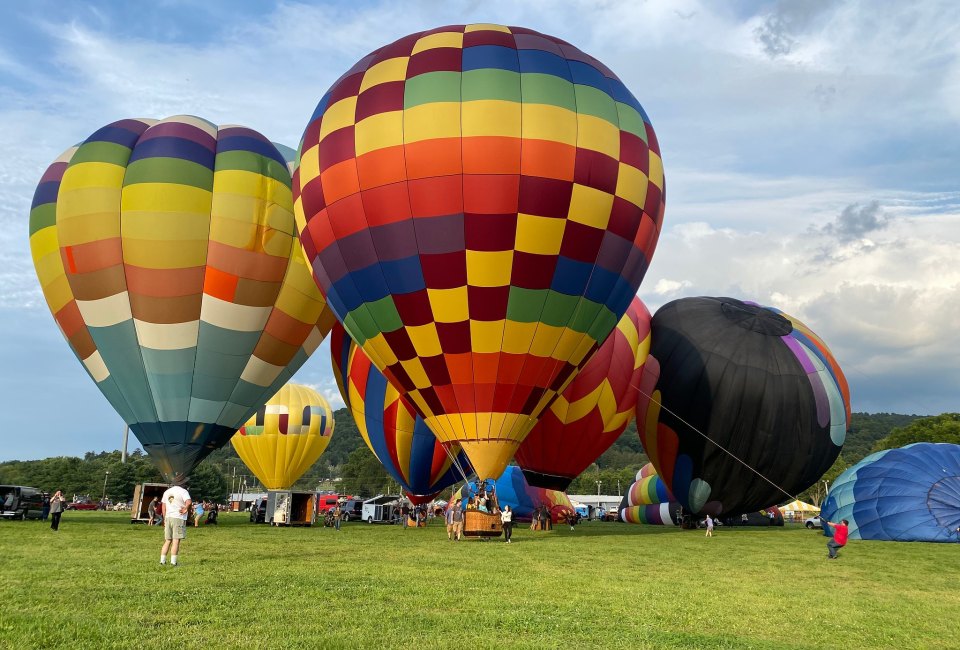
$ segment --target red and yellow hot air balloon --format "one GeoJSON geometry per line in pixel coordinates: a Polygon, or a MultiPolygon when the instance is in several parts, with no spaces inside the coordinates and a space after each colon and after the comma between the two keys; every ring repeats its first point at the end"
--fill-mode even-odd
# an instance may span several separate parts
{"type": "Polygon", "coordinates": [[[564,391],[548,408],[517,450],[516,460],[528,482],[533,486],[565,491],[571,482],[610,447],[622,433],[635,413],[643,368],[650,346],[650,313],[639,298],[634,298],[628,310],[612,333],[564,391]]]}
{"type": "Polygon", "coordinates": [[[340,325],[335,325],[330,336],[332,366],[343,398],[354,419],[365,442],[387,471],[414,503],[425,503],[470,472],[466,459],[455,444],[444,447],[406,399],[387,381],[340,325]]]}
{"type": "Polygon", "coordinates": [[[443,27],[406,36],[367,55],[349,70],[324,94],[305,130],[294,180],[295,208],[302,244],[318,285],[349,334],[396,388],[403,392],[441,441],[461,444],[480,478],[497,477],[547,406],[614,329],[633,298],[654,253],[664,210],[664,174],[659,148],[651,123],[636,98],[605,65],[564,41],[523,28],[480,24],[443,27]]]}
{"type": "Polygon", "coordinates": [[[288,383],[262,406],[231,439],[231,443],[241,459],[267,489],[288,489],[321,457],[328,446],[334,431],[334,418],[328,401],[311,387],[288,383]]]}

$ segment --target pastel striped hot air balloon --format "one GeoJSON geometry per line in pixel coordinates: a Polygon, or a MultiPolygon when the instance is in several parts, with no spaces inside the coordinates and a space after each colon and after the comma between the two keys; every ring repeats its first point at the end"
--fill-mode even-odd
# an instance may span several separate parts
{"type": "Polygon", "coordinates": [[[481,479],[498,476],[543,411],[617,325],[636,292],[654,252],[664,210],[664,177],[659,147],[650,121],[634,96],[605,65],[566,42],[524,28],[481,24],[443,27],[406,36],[363,57],[325,93],[306,127],[294,181],[295,205],[303,246],[318,283],[339,319],[373,362],[408,398],[442,442],[461,444],[481,479]]]}
{"type": "Polygon", "coordinates": [[[334,430],[334,418],[329,403],[314,389],[298,384],[289,383],[284,386],[251,416],[232,438],[231,442],[239,457],[267,489],[286,489],[291,487],[321,456],[329,444],[334,430]]]}
{"type": "Polygon", "coordinates": [[[339,325],[334,326],[330,338],[333,370],[346,405],[350,411],[366,444],[383,465],[389,474],[415,503],[427,503],[441,491],[457,482],[462,476],[459,472],[469,473],[469,466],[466,459],[455,444],[445,449],[412,406],[386,379],[339,325]],[[455,458],[461,469],[454,463],[455,458]]]}
{"type": "Polygon", "coordinates": [[[679,525],[681,507],[672,496],[666,486],[657,474],[652,463],[647,463],[638,471],[635,482],[630,485],[625,494],[619,508],[620,518],[624,522],[634,524],[679,525]]]}
{"type": "Polygon", "coordinates": [[[548,408],[517,450],[515,458],[530,485],[557,490],[566,490],[570,483],[605,452],[620,436],[635,413],[643,367],[650,345],[650,312],[636,296],[617,327],[564,391],[548,408]]]}
{"type": "Polygon", "coordinates": [[[668,488],[689,514],[735,515],[760,511],[808,488],[832,465],[841,451],[849,421],[849,391],[843,374],[824,342],[796,319],[774,309],[731,298],[698,297],[674,301],[658,309],[651,322],[652,339],[650,357],[643,382],[654,384],[644,392],[649,396],[638,415],[638,430],[644,449],[668,488]]]}
{"type": "Polygon", "coordinates": [[[312,279],[296,240],[288,164],[265,137],[242,126],[218,126],[197,117],[178,116],[160,120],[125,119],[108,125],[62,155],[46,171],[37,188],[30,217],[30,240],[33,260],[48,306],[75,354],[169,481],[181,480],[210,452],[226,443],[240,425],[290,378],[320,343],[334,320],[312,279]]]}

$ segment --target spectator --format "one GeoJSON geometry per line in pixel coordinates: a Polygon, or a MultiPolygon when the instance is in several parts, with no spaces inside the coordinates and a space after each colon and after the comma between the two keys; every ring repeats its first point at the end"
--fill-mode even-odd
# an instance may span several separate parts
{"type": "Polygon", "coordinates": [[[159,506],[159,501],[157,497],[154,497],[148,505],[147,512],[148,517],[149,521],[147,525],[152,526],[157,523],[157,510],[159,506]]]}
{"type": "Polygon", "coordinates": [[[445,514],[445,520],[448,538],[448,540],[453,540],[454,530],[454,504],[450,504],[445,514]]]}
{"type": "Polygon", "coordinates": [[[165,566],[168,549],[170,552],[170,564],[177,567],[180,541],[185,538],[188,514],[192,501],[188,491],[180,486],[172,486],[165,491],[162,497],[161,508],[164,515],[164,542],[161,552],[160,564],[165,566]]]}
{"type": "Polygon", "coordinates": [[[205,511],[204,507],[202,502],[196,504],[193,511],[193,515],[194,527],[199,527],[199,522],[205,511]]]}
{"type": "Polygon", "coordinates": [[[460,502],[459,501],[454,504],[453,524],[454,522],[454,535],[456,541],[460,541],[463,533],[463,526],[464,514],[461,508],[460,502]]]}
{"type": "Polygon", "coordinates": [[[502,526],[504,533],[506,543],[510,543],[512,535],[512,511],[509,505],[505,505],[503,510],[500,514],[502,526]]]}
{"type": "Polygon", "coordinates": [[[705,520],[706,530],[705,537],[713,537],[714,525],[714,521],[708,513],[705,520]]]}
{"type": "Polygon", "coordinates": [[[58,531],[60,521],[64,507],[65,499],[59,489],[50,499],[51,530],[58,531]]]}

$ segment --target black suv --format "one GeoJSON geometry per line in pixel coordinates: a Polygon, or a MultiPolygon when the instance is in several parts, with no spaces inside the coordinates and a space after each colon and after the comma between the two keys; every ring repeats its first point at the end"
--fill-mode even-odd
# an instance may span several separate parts
{"type": "Polygon", "coordinates": [[[0,489],[0,517],[23,520],[29,518],[41,519],[44,506],[44,493],[36,488],[22,486],[2,485],[0,489]]]}
{"type": "Polygon", "coordinates": [[[253,503],[251,507],[250,518],[250,523],[266,523],[267,498],[260,498],[253,503]]]}
{"type": "Polygon", "coordinates": [[[360,521],[362,518],[362,512],[363,500],[359,499],[350,499],[341,504],[341,521],[360,521]]]}

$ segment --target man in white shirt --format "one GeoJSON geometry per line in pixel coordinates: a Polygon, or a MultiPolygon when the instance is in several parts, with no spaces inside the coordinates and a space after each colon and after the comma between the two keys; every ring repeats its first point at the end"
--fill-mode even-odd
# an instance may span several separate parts
{"type": "Polygon", "coordinates": [[[181,486],[172,486],[165,491],[161,499],[161,505],[164,516],[164,542],[161,552],[160,564],[165,566],[167,551],[171,552],[171,566],[177,566],[180,541],[186,537],[186,525],[189,508],[192,502],[189,492],[181,486]]]}

